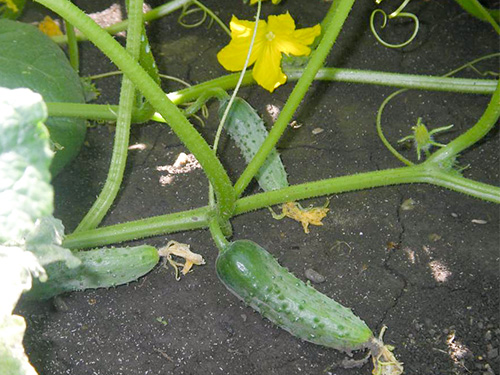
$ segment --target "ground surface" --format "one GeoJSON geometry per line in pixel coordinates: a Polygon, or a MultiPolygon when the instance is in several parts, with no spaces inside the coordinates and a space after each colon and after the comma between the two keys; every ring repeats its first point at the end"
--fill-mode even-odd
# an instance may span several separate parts
{"type": "MultiPolygon", "coordinates": [[[[330,211],[322,227],[313,227],[307,236],[293,220],[275,221],[266,209],[233,218],[234,238],[254,240],[274,254],[283,265],[305,280],[304,271],[311,267],[327,279],[315,287],[353,310],[377,333],[385,323],[389,328],[385,336],[410,374],[499,374],[499,211],[496,205],[430,185],[406,185],[330,196],[330,211]],[[404,210],[404,202],[411,198],[415,202],[412,210],[404,210]]],[[[200,230],[136,241],[162,247],[170,239],[189,243],[194,251],[203,255],[208,263],[176,282],[172,270],[159,267],[137,282],[113,289],[73,293],[39,304],[24,304],[19,308],[29,324],[25,343],[31,359],[40,374],[60,375],[217,374],[371,374],[369,366],[348,370],[336,366],[346,356],[337,352],[300,341],[244,306],[219,283],[213,269],[217,251],[207,230],[200,230]]],[[[342,83],[315,83],[295,117],[301,128],[289,128],[278,147],[292,184],[348,174],[400,166],[378,139],[374,124],[377,108],[393,89],[342,83]],[[322,128],[324,132],[314,135],[314,128],[322,128]]],[[[332,66],[410,73],[441,75],[473,59],[494,52],[499,43],[489,26],[468,16],[452,1],[413,1],[410,9],[420,17],[421,29],[415,42],[401,50],[387,49],[376,42],[367,25],[374,3],[361,1],[356,4],[327,63],[332,66]]],[[[174,164],[179,152],[187,152],[167,126],[151,123],[133,128],[130,144],[146,144],[146,150],[131,150],[123,188],[103,226],[206,205],[207,182],[201,169],[171,176],[169,185],[160,183],[166,174],[155,167],[174,164]]],[[[196,83],[225,74],[214,57],[228,39],[218,27],[186,29],[177,24],[177,13],[149,25],[150,38],[161,72],[196,83]]],[[[445,143],[467,129],[480,117],[488,102],[487,96],[421,92],[413,91],[394,100],[383,118],[386,135],[393,144],[407,134],[419,116],[431,127],[455,124],[453,130],[438,139],[445,143]]],[[[62,219],[69,231],[73,230],[100,191],[107,172],[113,137],[112,127],[98,126],[89,129],[87,142],[79,157],[54,182],[56,190],[56,216],[62,219]]],[[[464,175],[489,183],[498,184],[498,128],[460,158],[460,165],[471,165],[464,175]]],[[[308,2],[285,0],[282,6],[263,5],[264,16],[289,10],[301,28],[319,22],[331,3],[316,0],[308,2]]],[[[269,103],[281,109],[294,84],[290,83],[270,94],[257,87],[242,89],[241,94],[270,122],[272,117],[266,113],[269,103]]],[[[89,44],[82,43],[82,75],[95,74],[115,70],[111,63],[89,44]]],[[[227,23],[233,13],[250,20],[254,9],[235,0],[205,1],[227,23]]],[[[224,138],[221,147],[223,161],[234,181],[245,166],[234,145],[224,138]]],[[[117,103],[119,81],[116,77],[97,82],[102,92],[99,103],[117,103]]],[[[388,25],[386,37],[394,41],[412,31],[409,23],[388,25]]],[[[206,127],[199,130],[209,139],[214,138],[217,105],[211,104],[206,127]]],[[[90,13],[108,8],[111,1],[77,2],[90,13]]],[[[42,8],[32,7],[25,16],[28,21],[39,20],[42,8]]],[[[179,89],[178,85],[166,82],[165,91],[179,89]]],[[[324,198],[302,203],[322,205],[324,198]]],[[[483,65],[484,70],[496,68],[496,62],[483,65]]],[[[460,76],[477,77],[471,69],[460,76]]],[[[410,158],[414,150],[401,150],[410,158]]],[[[247,194],[258,190],[253,184],[247,194]]]]}

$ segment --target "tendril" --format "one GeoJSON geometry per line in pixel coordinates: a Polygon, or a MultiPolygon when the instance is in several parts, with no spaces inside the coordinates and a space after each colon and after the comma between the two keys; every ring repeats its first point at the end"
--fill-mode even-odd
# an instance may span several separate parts
{"type": "MultiPolygon", "coordinates": [[[[415,14],[406,12],[402,12],[403,10],[410,1],[411,0],[406,0],[394,11],[388,15],[381,9],[377,9],[373,11],[370,17],[370,28],[374,36],[380,43],[386,47],[391,48],[401,48],[411,43],[415,38],[418,32],[419,28],[419,22],[418,18],[415,14]],[[382,29],[386,27],[388,19],[401,18],[409,18],[413,20],[415,25],[413,32],[409,39],[402,43],[398,44],[392,44],[385,41],[380,37],[375,29],[374,20],[377,13],[379,13],[383,16],[381,28],[382,29]]],[[[382,0],[376,0],[376,4],[380,4],[382,0]]]]}
{"type": "MultiPolygon", "coordinates": [[[[190,8],[191,4],[189,4],[183,8],[182,12],[179,17],[178,19],[178,23],[182,26],[186,28],[195,28],[200,26],[204,23],[207,18],[207,14],[203,9],[198,7],[196,8],[190,8]],[[190,15],[199,12],[203,12],[201,19],[192,23],[188,23],[184,21],[185,18],[190,15]]],[[[210,27],[213,21],[213,18],[209,23],[208,27],[210,27]]]]}
{"type": "MultiPolygon", "coordinates": [[[[387,149],[399,160],[403,163],[410,166],[415,164],[403,156],[392,146],[383,133],[381,122],[382,114],[385,108],[389,102],[397,96],[406,92],[411,89],[401,89],[396,91],[391,94],[385,99],[380,106],[377,112],[376,125],[376,129],[379,137],[387,149]]],[[[481,72],[474,65],[484,60],[496,57],[500,57],[500,53],[493,53],[470,61],[459,67],[443,75],[443,77],[448,77],[454,75],[459,72],[467,68],[469,68],[481,74],[481,72]]],[[[490,73],[487,72],[482,74],[484,75],[490,73]]],[[[467,168],[466,166],[461,169],[467,168]]]]}
{"type": "Polygon", "coordinates": [[[231,36],[231,32],[218,16],[212,11],[207,7],[200,2],[195,0],[184,7],[178,19],[180,25],[186,28],[193,28],[201,26],[205,22],[208,16],[210,19],[208,29],[212,25],[214,21],[222,28],[225,33],[231,36]],[[198,12],[203,12],[201,19],[192,23],[185,22],[185,17],[198,12]],[[196,6],[196,8],[191,8],[192,5],[196,6]]]}

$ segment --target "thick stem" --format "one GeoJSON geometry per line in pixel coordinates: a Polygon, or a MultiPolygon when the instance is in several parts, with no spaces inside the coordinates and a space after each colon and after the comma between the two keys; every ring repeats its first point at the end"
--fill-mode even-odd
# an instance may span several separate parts
{"type": "MultiPolygon", "coordinates": [[[[434,166],[429,166],[422,164],[409,167],[405,167],[338,177],[314,182],[291,186],[280,190],[257,194],[237,200],[234,215],[238,215],[285,202],[325,195],[338,194],[358,190],[408,183],[427,183],[440,186],[478,198],[500,204],[500,188],[446,173],[434,166]]],[[[180,231],[206,228],[213,219],[212,212],[209,207],[205,206],[198,209],[129,222],[68,235],[62,245],[67,248],[85,248],[105,245],[157,235],[180,231]]],[[[216,238],[220,245],[224,244],[223,235],[216,238]]]]}
{"type": "MultiPolygon", "coordinates": [[[[314,79],[319,80],[380,85],[393,87],[428,90],[454,92],[477,94],[493,94],[497,83],[497,80],[456,78],[391,73],[351,69],[329,68],[321,68],[317,73],[314,79]]],[[[234,88],[239,78],[239,74],[229,74],[191,87],[174,92],[169,93],[168,97],[177,105],[194,100],[207,90],[215,88],[221,88],[225,90],[229,90],[234,88]]],[[[304,69],[285,69],[284,70],[287,75],[287,81],[296,81],[302,76],[304,69]]],[[[255,84],[251,71],[247,71],[242,82],[243,85],[248,85],[255,84]]]]}
{"type": "MultiPolygon", "coordinates": [[[[146,22],[160,18],[173,12],[193,2],[193,0],[173,0],[155,8],[148,12],[144,13],[143,17],[143,21],[146,22]]],[[[111,35],[116,34],[127,29],[129,20],[123,20],[125,21],[118,22],[108,27],[103,29],[111,35]]],[[[63,44],[68,42],[68,39],[66,35],[61,36],[54,36],[50,39],[59,44],[63,44]]],[[[79,34],[76,36],[78,41],[88,40],[86,36],[87,35],[79,34]]]]}
{"type": "Polygon", "coordinates": [[[101,246],[158,235],[181,231],[198,229],[207,227],[209,222],[209,211],[208,206],[197,209],[153,217],[95,229],[71,234],[66,236],[63,242],[64,248],[75,249],[88,248],[101,246]]]}
{"type": "Polygon", "coordinates": [[[247,166],[235,185],[235,193],[239,197],[263,164],[270,153],[287,127],[294,113],[314,79],[318,71],[322,66],[334,43],[352,7],[354,0],[338,0],[333,3],[330,9],[329,13],[334,13],[329,20],[328,24],[325,29],[323,37],[317,48],[312,54],[309,62],[304,70],[302,75],[293,90],[268,136],[253,159],[247,166]]]}
{"type": "Polygon", "coordinates": [[[78,73],[79,71],[79,53],[78,44],[76,36],[74,27],[69,22],[65,21],[65,26],[68,43],[69,59],[70,63],[74,70],[78,73]]]}
{"type": "MultiPolygon", "coordinates": [[[[126,164],[132,113],[135,97],[135,88],[133,84],[127,76],[123,76],[120,97],[120,102],[116,127],[112,157],[106,181],[104,186],[100,194],[90,209],[77,227],[75,232],[83,231],[95,228],[98,226],[108,211],[116,197],[120,188],[126,164]]],[[[140,52],[141,41],[140,38],[142,30],[142,0],[129,0],[128,5],[129,23],[127,33],[127,41],[126,48],[132,58],[138,60],[140,52]]]]}
{"type": "Polygon", "coordinates": [[[200,163],[213,186],[218,199],[218,205],[221,218],[226,219],[231,216],[234,206],[235,197],[234,190],[227,174],[211,148],[180,111],[167,97],[162,90],[139,64],[131,58],[129,54],[123,49],[117,41],[102,29],[79,9],[67,0],[38,0],[38,2],[52,10],[68,20],[83,33],[105,54],[129,77],[136,87],[167,122],[179,138],[194,155],[200,163]]]}
{"type": "Polygon", "coordinates": [[[458,137],[448,144],[431,155],[425,163],[442,164],[456,157],[460,152],[469,147],[481,139],[496,125],[500,115],[500,82],[499,80],[496,89],[484,113],[476,124],[466,132],[458,137]]]}
{"type": "MultiPolygon", "coordinates": [[[[482,79],[468,79],[401,74],[359,70],[330,68],[321,68],[315,76],[315,80],[320,80],[368,84],[415,89],[490,95],[494,93],[498,81],[482,79]]],[[[56,117],[78,117],[99,120],[116,120],[117,105],[107,105],[72,103],[48,103],[47,105],[49,116],[56,117]]],[[[238,80],[239,74],[230,74],[178,91],[167,94],[174,104],[179,105],[197,99],[214,90],[229,90],[234,88],[238,80]]],[[[287,73],[289,81],[297,81],[302,74],[303,69],[288,69],[287,73]]],[[[243,86],[255,83],[250,72],[246,72],[242,82],[243,86]]],[[[132,119],[134,123],[148,120],[141,117],[141,113],[134,111],[132,119]]]]}
{"type": "Polygon", "coordinates": [[[229,244],[224,235],[216,219],[217,218],[212,218],[209,223],[209,227],[211,234],[212,238],[214,241],[220,253],[221,253],[226,249],[229,244]]]}

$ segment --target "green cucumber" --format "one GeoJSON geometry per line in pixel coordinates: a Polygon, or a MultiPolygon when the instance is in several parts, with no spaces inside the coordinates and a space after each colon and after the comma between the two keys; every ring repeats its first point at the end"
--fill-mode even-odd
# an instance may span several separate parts
{"type": "Polygon", "coordinates": [[[122,248],[103,248],[85,251],[76,251],[72,254],[81,260],[81,264],[73,268],[68,268],[65,262],[55,262],[44,266],[49,279],[45,283],[34,279],[32,289],[24,294],[27,299],[47,299],[64,292],[88,289],[105,288],[127,283],[135,280],[152,270],[159,261],[158,249],[145,245],[141,246],[122,248]]]}
{"type": "MultiPolygon", "coordinates": [[[[231,107],[226,120],[225,129],[241,151],[248,164],[254,157],[267,137],[268,133],[263,121],[253,107],[242,98],[236,97],[231,107]]],[[[265,191],[277,190],[289,186],[285,169],[277,150],[273,148],[266,160],[257,173],[255,177],[260,187],[265,191]]],[[[229,101],[228,97],[220,98],[219,116],[222,117],[229,101]]]]}
{"type": "Polygon", "coordinates": [[[229,290],[248,305],[281,328],[306,341],[343,351],[348,352],[367,348],[371,350],[378,345],[370,328],[349,309],[338,303],[297,278],[278,263],[272,255],[255,243],[247,240],[239,240],[229,244],[219,255],[216,262],[216,269],[218,277],[229,290]]]}

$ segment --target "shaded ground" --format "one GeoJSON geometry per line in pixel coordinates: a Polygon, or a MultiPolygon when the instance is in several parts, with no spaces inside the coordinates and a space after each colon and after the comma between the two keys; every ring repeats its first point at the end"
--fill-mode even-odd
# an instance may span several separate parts
{"type": "MultiPolygon", "coordinates": [[[[304,270],[313,268],[327,278],[315,287],[355,311],[376,333],[387,324],[386,342],[396,346],[396,354],[405,364],[408,374],[499,374],[499,211],[496,205],[433,186],[413,185],[382,188],[329,197],[331,210],[322,227],[313,227],[309,236],[301,232],[299,224],[290,220],[274,221],[266,209],[237,217],[233,221],[235,238],[254,240],[274,254],[282,264],[304,280],[304,270]],[[412,210],[402,210],[402,204],[410,198],[416,201],[412,210]]],[[[25,342],[32,361],[41,374],[107,375],[164,374],[371,374],[369,367],[348,370],[336,367],[345,355],[294,338],[237,301],[217,279],[213,268],[217,252],[207,230],[199,230],[137,241],[159,246],[171,239],[191,244],[193,251],[203,254],[207,263],[176,283],[172,270],[159,267],[137,282],[119,288],[68,294],[54,301],[20,307],[29,324],[25,342]]],[[[393,89],[337,83],[315,83],[296,116],[300,129],[289,128],[279,147],[292,184],[347,174],[400,166],[378,140],[374,123],[377,107],[393,89]],[[323,132],[314,136],[312,129],[323,128],[323,132]]],[[[332,66],[410,73],[441,75],[473,59],[495,51],[499,41],[489,27],[465,14],[453,1],[432,2],[414,1],[409,8],[420,17],[421,29],[415,42],[402,50],[387,49],[376,42],[367,26],[373,3],[358,1],[328,62],[332,66]]],[[[179,153],[186,150],[167,127],[153,123],[134,127],[130,143],[144,143],[147,149],[131,151],[121,195],[102,225],[107,225],[206,205],[207,183],[201,169],[173,176],[171,183],[163,186],[159,180],[166,174],[155,167],[173,164],[179,153]]],[[[161,72],[195,83],[224,74],[214,57],[228,39],[217,27],[185,29],[178,25],[175,14],[154,23],[148,28],[161,72]]],[[[394,100],[385,113],[384,130],[392,144],[407,134],[419,116],[431,127],[455,124],[453,130],[438,139],[445,143],[471,126],[480,117],[489,100],[483,96],[420,92],[410,92],[394,100]]],[[[88,209],[101,188],[107,172],[113,136],[111,127],[99,126],[89,129],[87,144],[78,159],[54,181],[56,192],[56,214],[71,232],[88,209]]],[[[496,129],[480,144],[462,155],[460,165],[472,164],[464,175],[485,182],[498,184],[499,139],[496,129]]],[[[330,4],[318,1],[308,3],[286,0],[284,7],[263,6],[264,15],[288,9],[302,28],[319,22],[330,4]]],[[[266,109],[269,104],[282,107],[294,84],[287,84],[271,95],[256,86],[240,92],[267,120],[266,109]]],[[[81,53],[83,75],[110,71],[115,68],[91,46],[84,42],[81,53]]],[[[254,10],[238,1],[205,1],[227,23],[232,13],[249,20],[254,10]]],[[[231,141],[222,140],[222,159],[234,181],[245,165],[231,141]]],[[[98,102],[117,103],[119,79],[113,78],[97,82],[103,93],[98,102]]],[[[216,128],[216,105],[210,105],[211,115],[201,132],[211,140],[216,128]]],[[[388,25],[387,39],[410,33],[411,24],[388,25]]],[[[92,12],[106,8],[111,2],[96,2],[96,7],[80,0],[79,5],[92,12]]],[[[30,8],[26,19],[38,19],[39,8],[30,8]]],[[[483,65],[486,69],[497,69],[496,62],[483,65]]],[[[165,91],[180,87],[165,82],[165,91]]],[[[468,69],[462,76],[475,77],[475,73],[468,69]]],[[[414,150],[402,150],[410,158],[414,150]]],[[[247,192],[258,191],[254,184],[247,192]]],[[[323,204],[323,198],[310,203],[323,204]]]]}

